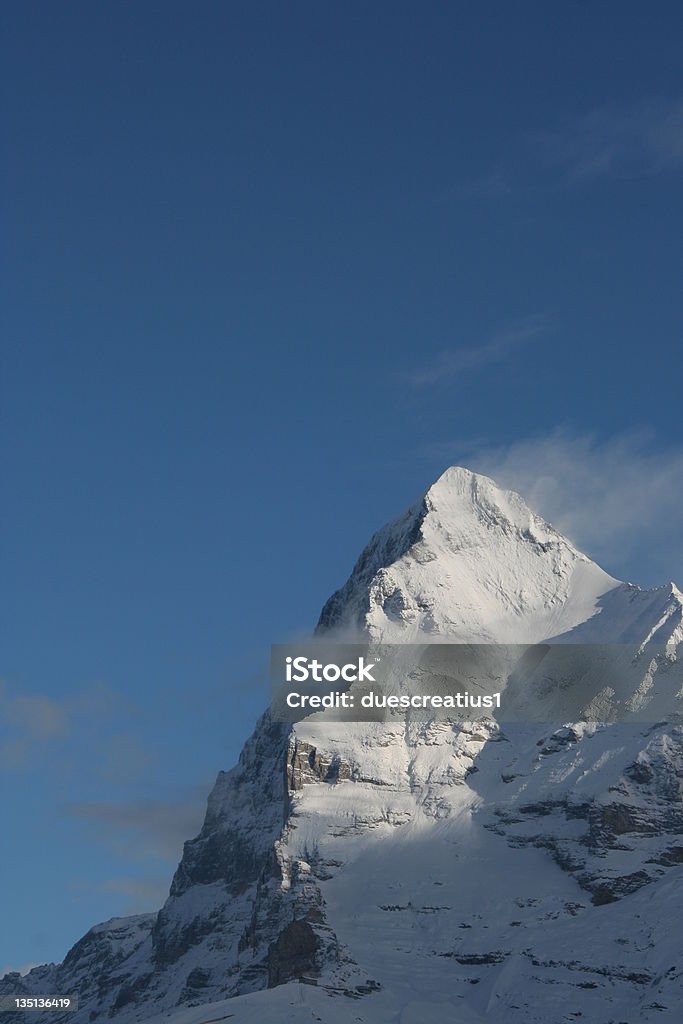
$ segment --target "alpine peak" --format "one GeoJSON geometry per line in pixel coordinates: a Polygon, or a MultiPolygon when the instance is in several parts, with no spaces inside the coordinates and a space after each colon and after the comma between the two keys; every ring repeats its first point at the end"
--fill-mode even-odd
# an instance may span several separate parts
{"type": "Polygon", "coordinates": [[[533,642],[566,632],[599,611],[599,598],[620,584],[529,508],[520,494],[501,488],[487,476],[457,466],[448,468],[404,514],[377,532],[363,551],[346,584],[332,596],[323,609],[318,630],[359,630],[375,639],[410,641],[428,633],[459,642],[533,642]]]}

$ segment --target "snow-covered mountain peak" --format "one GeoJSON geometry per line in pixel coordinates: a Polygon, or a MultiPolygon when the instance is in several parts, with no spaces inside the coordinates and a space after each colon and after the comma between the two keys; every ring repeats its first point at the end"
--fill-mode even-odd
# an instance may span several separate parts
{"type": "Polygon", "coordinates": [[[501,488],[490,478],[461,467],[450,467],[428,489],[424,497],[425,513],[422,535],[440,531],[447,533],[453,546],[460,541],[464,547],[483,540],[488,543],[492,531],[512,536],[522,543],[544,546],[555,545],[568,549],[585,562],[591,561],[575,549],[571,543],[531,509],[520,495],[513,491],[501,488]]]}
{"type": "Polygon", "coordinates": [[[492,479],[461,467],[449,467],[408,511],[374,535],[360,557],[347,583],[330,598],[323,610],[318,630],[358,630],[376,639],[410,641],[430,634],[456,641],[504,642],[532,642],[568,631],[599,611],[598,599],[620,584],[529,508],[522,496],[497,486],[492,479]]]}
{"type": "Polygon", "coordinates": [[[345,585],[324,606],[319,628],[402,642],[424,639],[616,645],[609,679],[600,676],[600,709],[615,710],[617,722],[576,720],[565,714],[564,697],[584,676],[566,674],[566,661],[583,652],[550,649],[545,667],[560,664],[559,689],[523,677],[517,695],[544,707],[544,719],[501,723],[396,717],[384,722],[329,721],[322,713],[290,726],[264,712],[233,770],[219,774],[199,836],[187,842],[166,903],[159,913],[109,921],[81,937],[62,962],[0,979],[0,996],[78,993],[77,1012],[37,1014],[41,1024],[86,1024],[108,1020],[121,1024],[193,1024],[229,1018],[248,1024],[265,1020],[425,1024],[446,1020],[542,1024],[552,1021],[679,1021],[683,994],[679,931],[670,924],[681,916],[683,847],[683,658],[683,594],[673,583],[649,591],[613,579],[530,509],[521,497],[464,468],[447,470],[408,511],[373,535],[345,585]]]}

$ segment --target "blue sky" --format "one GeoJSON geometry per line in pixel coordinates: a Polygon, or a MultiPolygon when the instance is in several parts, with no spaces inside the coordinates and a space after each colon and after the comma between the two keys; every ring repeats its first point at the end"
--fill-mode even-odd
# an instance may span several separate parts
{"type": "Polygon", "coordinates": [[[2,31],[3,331],[0,391],[3,561],[0,766],[3,780],[4,893],[0,967],[58,959],[89,925],[112,915],[156,907],[217,770],[231,765],[267,698],[261,672],[270,643],[312,626],[325,599],[344,579],[372,530],[406,506],[449,462],[489,471],[523,491],[613,573],[649,584],[683,576],[683,423],[681,405],[683,91],[679,3],[375,3],[29,3],[5,6],[2,31]]]}

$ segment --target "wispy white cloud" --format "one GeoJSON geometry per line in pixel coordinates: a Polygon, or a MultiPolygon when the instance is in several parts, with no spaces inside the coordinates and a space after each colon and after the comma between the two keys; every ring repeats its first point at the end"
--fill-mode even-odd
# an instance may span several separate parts
{"type": "Polygon", "coordinates": [[[683,166],[683,99],[648,99],[630,106],[603,105],[553,131],[530,136],[531,150],[548,166],[555,169],[567,182],[579,182],[606,176],[637,178],[655,175],[683,166]]]}
{"type": "Polygon", "coordinates": [[[574,186],[590,183],[602,178],[641,179],[677,170],[683,167],[683,97],[651,97],[628,105],[606,104],[597,106],[548,130],[531,132],[519,138],[513,155],[507,154],[476,178],[456,184],[445,195],[463,200],[478,199],[497,199],[521,191],[532,182],[536,189],[541,181],[551,185],[574,186]]]}
{"type": "MultiPolygon", "coordinates": [[[[66,749],[73,751],[76,742],[81,748],[106,723],[110,726],[118,719],[124,727],[123,713],[130,717],[131,708],[125,704],[119,695],[105,683],[96,682],[77,692],[54,696],[43,693],[19,691],[17,686],[0,681],[0,764],[4,769],[21,771],[33,768],[45,757],[62,755],[66,749]]],[[[139,745],[124,732],[120,735],[101,736],[98,743],[98,762],[92,767],[106,777],[130,775],[133,769],[141,770],[143,756],[139,745]]]]}
{"type": "MultiPolygon", "coordinates": [[[[630,576],[632,566],[638,574],[635,582],[651,585],[673,579],[683,583],[683,448],[658,445],[650,432],[629,433],[602,440],[595,436],[558,429],[549,434],[518,440],[508,445],[492,446],[476,442],[467,447],[461,441],[450,457],[494,478],[499,483],[521,493],[537,511],[614,574],[630,576]]],[[[447,449],[441,445],[439,455],[443,459],[447,449]]]]}
{"type": "Polygon", "coordinates": [[[490,340],[478,346],[453,348],[442,352],[430,363],[420,369],[408,374],[409,383],[415,387],[423,387],[455,379],[462,374],[504,361],[548,330],[548,320],[543,314],[537,313],[526,318],[493,336],[490,340]]]}
{"type": "Polygon", "coordinates": [[[53,698],[39,694],[23,694],[14,692],[4,683],[0,682],[0,763],[5,768],[17,767],[26,762],[35,747],[43,745],[47,742],[66,737],[70,730],[70,715],[66,706],[53,698]]]}
{"type": "Polygon", "coordinates": [[[14,730],[40,741],[65,734],[68,730],[68,717],[65,707],[52,698],[42,695],[34,695],[12,694],[5,684],[0,684],[0,703],[4,722],[14,730]]]}
{"type": "Polygon", "coordinates": [[[91,801],[66,804],[62,809],[65,814],[86,821],[93,827],[96,837],[118,855],[133,861],[159,859],[175,864],[181,854],[184,841],[197,834],[202,825],[209,785],[184,787],[174,800],[147,799],[131,801],[91,801]]]}

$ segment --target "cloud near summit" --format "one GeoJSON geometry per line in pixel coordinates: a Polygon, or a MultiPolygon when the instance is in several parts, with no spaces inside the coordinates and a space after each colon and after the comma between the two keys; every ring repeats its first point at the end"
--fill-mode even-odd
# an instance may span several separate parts
{"type": "Polygon", "coordinates": [[[469,467],[489,475],[500,484],[521,493],[531,506],[611,573],[631,579],[630,566],[638,562],[638,576],[632,581],[645,585],[663,584],[672,579],[680,585],[683,581],[683,525],[680,511],[683,504],[683,450],[678,447],[655,447],[652,435],[646,431],[619,435],[603,440],[589,434],[577,434],[559,429],[547,435],[522,439],[506,446],[474,446],[466,457],[469,467]]]}

